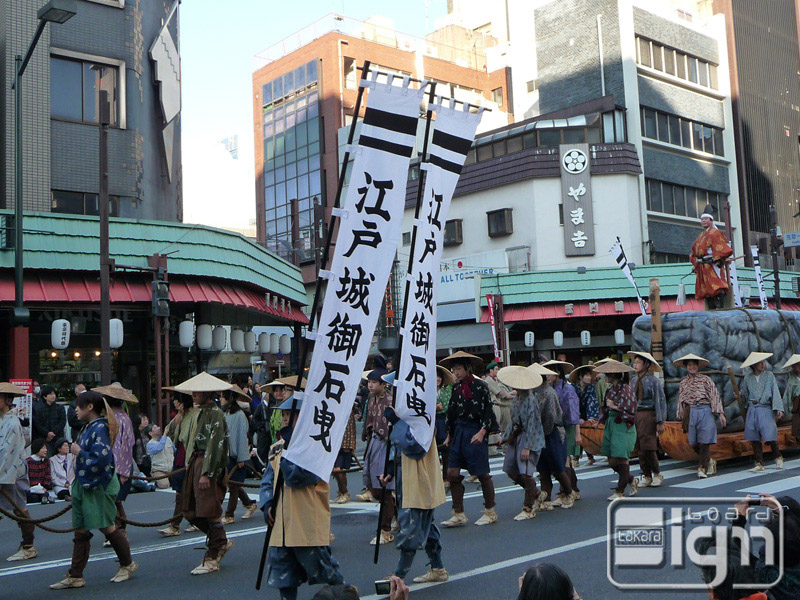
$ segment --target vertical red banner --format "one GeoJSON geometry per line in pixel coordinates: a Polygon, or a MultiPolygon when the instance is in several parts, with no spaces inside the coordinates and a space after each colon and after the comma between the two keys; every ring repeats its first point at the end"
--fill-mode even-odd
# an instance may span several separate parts
{"type": "Polygon", "coordinates": [[[495,310],[493,294],[486,294],[489,313],[489,318],[492,334],[494,346],[494,361],[499,363],[501,361],[498,340],[495,317],[495,310]]]}

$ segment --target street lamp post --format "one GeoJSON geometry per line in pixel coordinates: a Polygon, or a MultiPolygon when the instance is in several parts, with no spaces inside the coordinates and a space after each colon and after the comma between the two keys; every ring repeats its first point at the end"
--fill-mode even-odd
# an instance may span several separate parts
{"type": "Polygon", "coordinates": [[[22,91],[21,80],[38,42],[48,22],[63,24],[77,13],[77,0],[51,0],[36,13],[39,21],[34,37],[28,48],[24,58],[19,54],[15,56],[15,73],[12,88],[15,92],[15,261],[15,302],[12,314],[12,323],[14,330],[11,340],[14,347],[12,353],[12,371],[16,377],[27,378],[29,368],[28,361],[27,324],[29,320],[29,311],[23,307],[23,198],[22,91]],[[20,355],[23,348],[24,356],[20,355]]]}

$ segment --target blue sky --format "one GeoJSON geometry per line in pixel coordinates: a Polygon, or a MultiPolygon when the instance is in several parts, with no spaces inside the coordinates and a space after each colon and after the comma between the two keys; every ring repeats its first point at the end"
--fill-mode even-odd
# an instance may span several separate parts
{"type": "Polygon", "coordinates": [[[246,228],[255,215],[254,196],[253,132],[251,91],[254,55],[332,11],[362,21],[376,14],[392,18],[398,31],[422,37],[426,31],[426,3],[428,7],[428,31],[432,30],[436,19],[446,14],[446,0],[404,0],[400,2],[383,0],[301,0],[294,2],[266,0],[183,0],[180,12],[182,70],[182,125],[185,220],[221,226],[246,228]],[[217,142],[232,134],[239,134],[240,161],[231,161],[217,142]]]}

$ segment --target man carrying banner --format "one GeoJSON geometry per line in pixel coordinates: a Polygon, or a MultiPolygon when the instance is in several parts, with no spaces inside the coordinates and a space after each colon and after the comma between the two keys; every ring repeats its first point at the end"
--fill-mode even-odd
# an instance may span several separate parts
{"type": "Polygon", "coordinates": [[[709,309],[723,308],[724,297],[728,292],[729,288],[724,272],[725,262],[732,256],[733,251],[724,234],[714,226],[714,209],[711,205],[707,205],[700,219],[703,230],[694,242],[690,256],[696,275],[695,298],[700,299],[705,299],[709,309]]]}
{"type": "MultiPolygon", "coordinates": [[[[417,583],[445,582],[449,577],[442,561],[442,549],[439,530],[434,521],[434,509],[446,502],[444,486],[440,476],[440,466],[435,438],[433,438],[427,451],[416,441],[408,424],[399,418],[392,407],[386,407],[385,417],[392,425],[391,439],[394,471],[397,487],[398,517],[400,528],[396,538],[396,546],[401,553],[398,565],[393,574],[402,579],[408,574],[417,550],[424,547],[429,560],[429,570],[423,575],[413,579],[417,583]]],[[[384,481],[388,482],[393,479],[390,474],[384,481]]]]}
{"type": "Polygon", "coordinates": [[[264,512],[266,522],[273,528],[268,555],[268,586],[279,590],[281,600],[295,600],[301,583],[339,585],[344,583],[337,561],[333,558],[330,548],[330,523],[329,484],[310,472],[283,458],[284,446],[290,442],[303,400],[290,398],[278,407],[282,412],[281,440],[272,445],[260,489],[259,506],[264,512]],[[284,484],[276,506],[275,500],[275,480],[282,471],[284,484]]]}
{"type": "Polygon", "coordinates": [[[498,429],[492,408],[489,390],[485,383],[473,375],[473,370],[481,365],[482,361],[479,357],[460,351],[440,361],[441,366],[451,369],[456,379],[448,410],[447,422],[448,436],[444,443],[450,447],[448,478],[450,482],[453,507],[453,517],[441,523],[448,528],[468,524],[468,519],[464,513],[464,477],[459,473],[463,468],[478,478],[482,489],[485,509],[475,524],[481,526],[496,522],[498,517],[495,511],[495,491],[490,471],[488,453],[488,435],[498,429]]]}
{"type": "Polygon", "coordinates": [[[224,414],[214,400],[216,393],[231,389],[232,385],[204,372],[173,388],[177,393],[192,394],[194,405],[199,410],[194,430],[193,451],[188,459],[181,495],[181,508],[185,519],[207,535],[207,550],[201,564],[190,572],[195,575],[202,575],[218,571],[220,562],[233,545],[232,541],[227,539],[221,520],[223,514],[222,505],[226,491],[226,472],[229,450],[228,430],[224,414]]]}
{"type": "Polygon", "coordinates": [[[373,538],[369,544],[385,544],[395,540],[390,530],[395,510],[393,494],[395,487],[394,482],[382,482],[386,460],[386,454],[389,450],[389,424],[384,414],[386,408],[392,406],[393,398],[386,390],[386,383],[382,378],[389,373],[385,368],[378,366],[367,375],[369,394],[365,414],[364,437],[370,440],[364,462],[363,481],[372,497],[383,504],[380,540],[373,538]],[[381,491],[384,486],[385,492],[381,491]]]}

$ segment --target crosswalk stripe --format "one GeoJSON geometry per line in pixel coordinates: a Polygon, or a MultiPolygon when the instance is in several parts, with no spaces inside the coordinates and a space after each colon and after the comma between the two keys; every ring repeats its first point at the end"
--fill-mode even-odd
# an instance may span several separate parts
{"type": "Polygon", "coordinates": [[[744,493],[753,494],[764,493],[774,495],[789,490],[800,488],[800,476],[794,476],[763,485],[759,486],[753,486],[737,490],[738,493],[744,493]]]}
{"type": "MultiPolygon", "coordinates": [[[[700,479],[693,481],[677,484],[673,487],[691,489],[705,489],[717,486],[769,475],[775,475],[776,471],[768,467],[766,470],[754,473],[746,470],[720,475],[712,476],[706,479],[700,479]]],[[[800,459],[785,462],[784,470],[800,469],[800,459]]]]}

